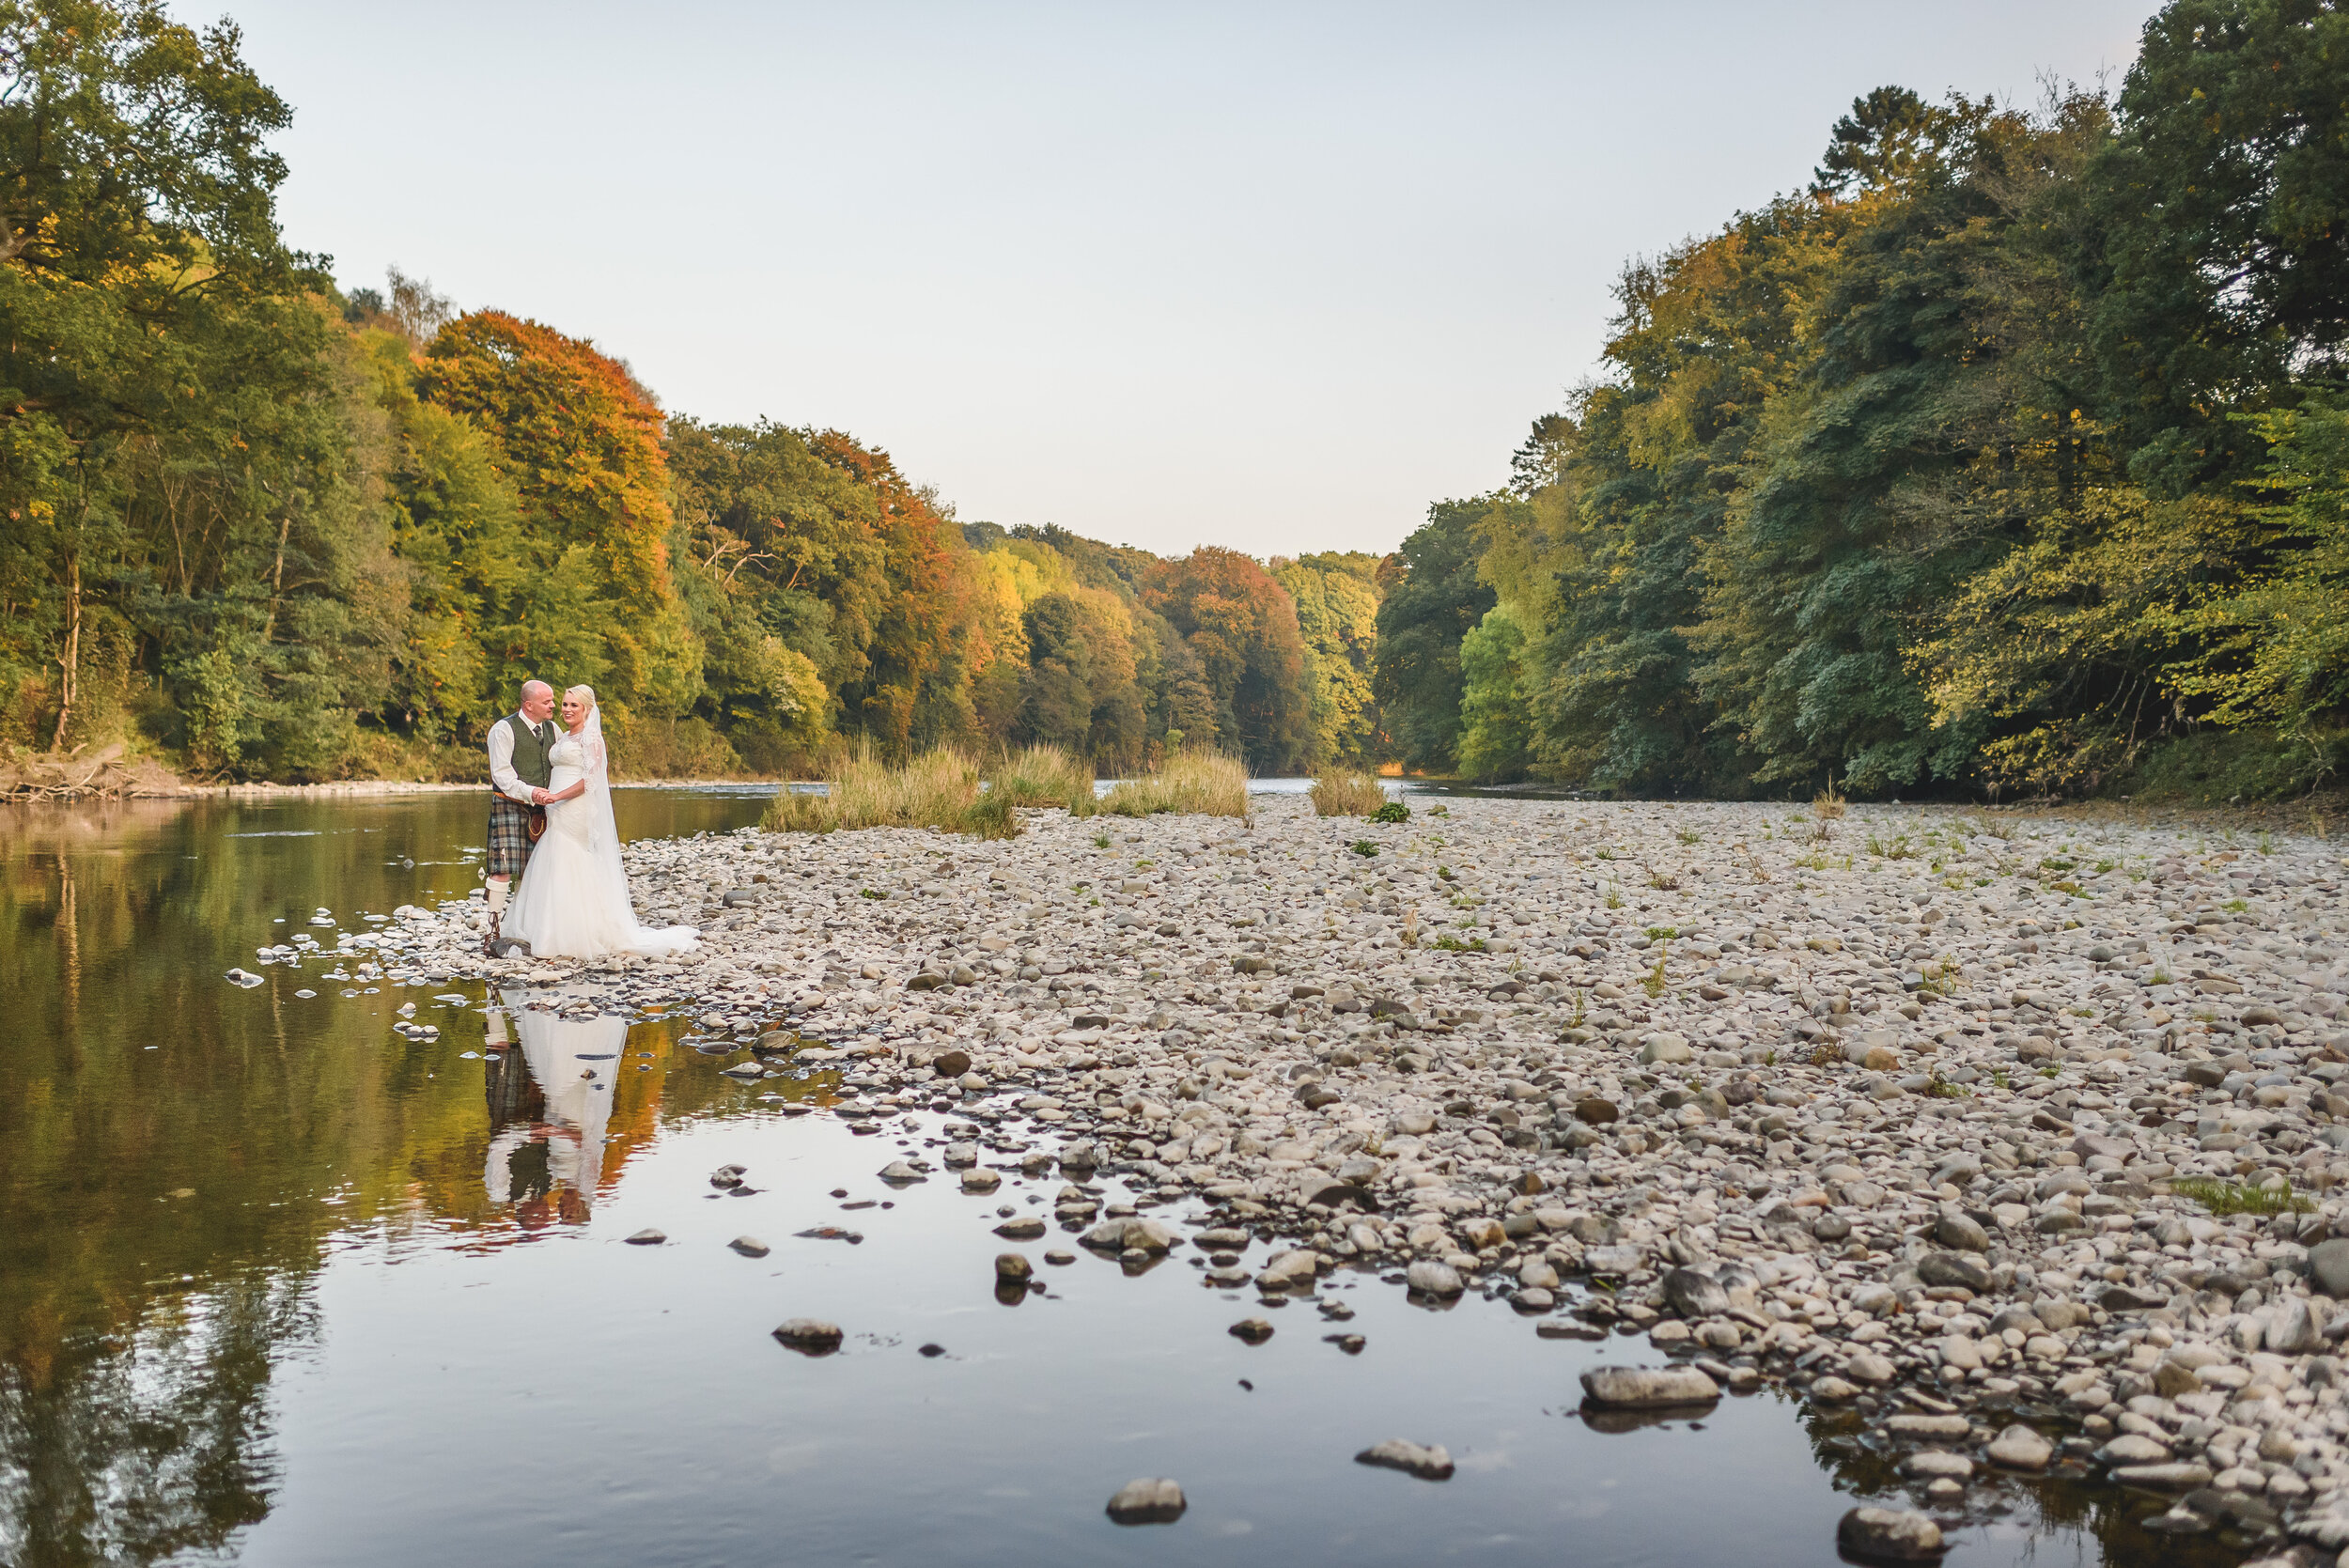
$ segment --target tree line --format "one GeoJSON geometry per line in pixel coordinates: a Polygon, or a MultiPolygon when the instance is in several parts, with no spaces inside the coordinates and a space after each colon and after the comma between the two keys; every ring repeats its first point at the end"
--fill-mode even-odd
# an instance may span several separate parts
{"type": "Polygon", "coordinates": [[[1836,123],[1808,186],[1623,272],[1604,372],[1532,427],[1502,489],[1435,506],[1392,564],[1378,617],[1374,692],[1396,752],[1411,768],[1492,779],[1549,777],[1623,793],[1749,795],[1843,786],[1862,792],[2077,793],[2155,781],[2280,794],[2329,773],[2349,706],[2349,19],[2337,0],[2176,0],[2153,17],[2119,91],[2052,90],[2036,109],[1879,88],[1836,123]]]}
{"type": "Polygon", "coordinates": [[[834,430],[716,424],[668,411],[620,359],[546,324],[498,309],[457,313],[427,285],[394,272],[384,287],[337,288],[327,258],[289,248],[273,211],[286,165],[268,145],[290,113],[243,61],[236,26],[183,27],[153,0],[39,0],[0,8],[0,744],[46,752],[128,742],[203,777],[466,776],[481,737],[525,676],[593,683],[637,773],[697,774],[819,768],[844,746],[867,742],[888,756],[1049,740],[1114,773],[1189,746],[1234,753],[1268,774],[1371,759],[1379,731],[1369,688],[1378,561],[1346,553],[1263,561],[1209,546],[1172,560],[1047,528],[965,524],[879,449],[834,430]]]}

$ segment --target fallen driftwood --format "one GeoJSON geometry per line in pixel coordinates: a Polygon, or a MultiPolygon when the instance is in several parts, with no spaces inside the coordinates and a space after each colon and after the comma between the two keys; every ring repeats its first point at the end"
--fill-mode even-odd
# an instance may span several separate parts
{"type": "Polygon", "coordinates": [[[163,768],[148,759],[125,759],[120,742],[91,753],[79,746],[69,752],[33,753],[11,749],[0,753],[0,801],[33,802],[110,798],[147,798],[179,795],[187,791],[179,780],[163,768]]]}

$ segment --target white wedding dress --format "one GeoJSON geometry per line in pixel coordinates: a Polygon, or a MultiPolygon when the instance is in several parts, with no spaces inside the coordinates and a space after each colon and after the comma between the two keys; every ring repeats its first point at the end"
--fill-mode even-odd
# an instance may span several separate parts
{"type": "Polygon", "coordinates": [[[502,928],[504,934],[527,942],[534,956],[592,959],[622,954],[652,957],[675,956],[696,946],[699,932],[688,925],[654,929],[637,924],[620,852],[608,784],[608,758],[597,708],[581,732],[563,736],[550,751],[550,789],[557,793],[584,779],[588,787],[581,796],[548,806],[548,828],[532,852],[502,928]]]}

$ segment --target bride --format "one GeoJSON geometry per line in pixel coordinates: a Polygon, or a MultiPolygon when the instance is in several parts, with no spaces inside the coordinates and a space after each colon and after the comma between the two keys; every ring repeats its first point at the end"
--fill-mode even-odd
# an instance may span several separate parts
{"type": "Polygon", "coordinates": [[[528,943],[534,956],[600,957],[619,953],[661,958],[693,948],[699,936],[692,925],[652,929],[636,924],[616,832],[608,780],[608,756],[593,690],[582,684],[565,692],[560,711],[568,732],[548,753],[552,768],[547,830],[533,850],[504,927],[505,934],[528,943]]]}

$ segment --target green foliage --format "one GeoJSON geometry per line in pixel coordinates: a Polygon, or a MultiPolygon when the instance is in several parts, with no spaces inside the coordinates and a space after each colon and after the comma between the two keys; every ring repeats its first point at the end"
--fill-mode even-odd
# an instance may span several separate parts
{"type": "Polygon", "coordinates": [[[1365,858],[1375,858],[1379,852],[1379,846],[1373,841],[1361,840],[1352,842],[1349,847],[1353,854],[1365,858]]]}
{"type": "Polygon", "coordinates": [[[1410,808],[1403,801],[1391,800],[1386,801],[1370,814],[1369,819],[1377,823],[1392,825],[1408,821],[1411,815],[1410,808]]]}
{"type": "Polygon", "coordinates": [[[1212,550],[1172,564],[1058,530],[963,528],[882,451],[832,429],[706,424],[666,414],[623,363],[545,324],[495,310],[459,315],[427,285],[401,275],[338,299],[321,270],[279,241],[272,197],[287,170],[269,147],[289,113],[242,62],[234,27],[190,30],[148,0],[45,0],[0,11],[0,151],[11,181],[0,245],[0,743],[58,748],[129,737],[205,775],[301,779],[409,769],[478,776],[480,737],[528,676],[597,686],[625,772],[821,774],[859,742],[888,761],[1042,743],[1110,771],[1139,770],[1189,749],[1239,748],[1264,770],[1292,770],[1321,749],[1369,756],[1377,727],[1365,697],[1377,563],[1340,554],[1282,565],[1310,595],[1317,649],[1310,668],[1291,597],[1252,559],[1212,550]]]}
{"type": "Polygon", "coordinates": [[[1446,502],[1431,507],[1428,519],[1379,569],[1383,592],[1377,611],[1374,680],[1382,722],[1406,767],[1416,771],[1449,772],[1455,768],[1464,679],[1460,663],[1460,642],[1497,600],[1492,589],[1477,580],[1476,503],[1446,502]]]}
{"type": "Polygon", "coordinates": [[[407,588],[367,490],[377,441],[354,356],[315,297],[321,276],[278,240],[271,205],[286,168],[266,142],[288,122],[288,110],[242,63],[233,25],[200,32],[172,23],[157,4],[53,0],[0,10],[0,160],[10,172],[0,266],[0,405],[11,409],[0,452],[0,740],[72,745],[144,722],[203,771],[272,770],[312,778],[344,769],[359,747],[350,710],[383,701],[407,588]]]}
{"type": "Polygon", "coordinates": [[[1318,768],[1333,763],[1360,767],[1376,762],[1381,753],[1378,711],[1373,689],[1373,667],[1379,598],[1378,558],[1365,552],[1332,552],[1271,561],[1270,573],[1293,599],[1305,654],[1304,678],[1310,697],[1315,746],[1309,766],[1318,768]]]}
{"type": "Polygon", "coordinates": [[[2288,1181],[2279,1187],[2253,1187],[2241,1183],[2208,1177],[2173,1178],[2170,1185],[2173,1193],[2198,1203],[2213,1215],[2227,1216],[2241,1214],[2268,1217],[2288,1213],[2300,1214],[2314,1213],[2316,1205],[2309,1199],[2294,1191],[2288,1181]]]}
{"type": "Polygon", "coordinates": [[[1495,605],[1460,642],[1459,656],[1463,685],[1456,757],[1459,773],[1479,782],[1504,782],[1523,777],[1532,758],[1532,726],[1523,691],[1522,660],[1526,640],[1523,628],[1506,605],[1495,605]]]}
{"type": "Polygon", "coordinates": [[[2143,53],[2116,97],[2061,91],[2032,114],[1959,96],[1934,104],[1899,86],[1867,94],[1835,126],[1812,184],[1624,272],[1607,374],[1535,427],[1501,493],[1440,505],[1399,559],[1381,617],[1381,711],[1411,765],[1652,794],[1800,791],[1836,778],[1857,795],[1952,788],[2077,793],[2121,786],[2165,749],[2211,727],[2268,730],[2299,749],[2279,776],[2323,778],[2349,713],[2349,407],[2339,393],[2349,356],[2349,100],[2339,91],[2349,14],[2297,0],[2176,0],[2147,23],[2143,53]]]}

